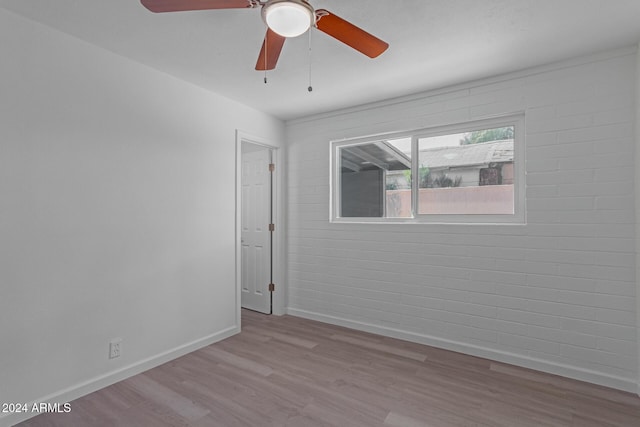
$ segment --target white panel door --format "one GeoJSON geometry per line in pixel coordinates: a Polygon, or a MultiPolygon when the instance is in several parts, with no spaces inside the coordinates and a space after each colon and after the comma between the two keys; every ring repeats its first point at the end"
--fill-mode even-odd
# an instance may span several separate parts
{"type": "Polygon", "coordinates": [[[241,227],[241,307],[265,313],[271,313],[271,299],[268,287],[270,280],[270,230],[269,232],[271,194],[269,165],[270,161],[270,150],[260,147],[255,151],[246,152],[243,149],[241,168],[242,207],[241,227]]]}

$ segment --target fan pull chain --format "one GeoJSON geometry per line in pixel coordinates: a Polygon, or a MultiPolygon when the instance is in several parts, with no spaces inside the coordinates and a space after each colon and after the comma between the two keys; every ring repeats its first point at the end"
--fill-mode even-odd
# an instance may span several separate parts
{"type": "Polygon", "coordinates": [[[312,58],[312,28],[309,28],[308,32],[309,34],[309,53],[308,57],[309,61],[309,82],[308,91],[312,93],[313,89],[311,82],[311,78],[312,58]]]}
{"type": "Polygon", "coordinates": [[[268,48],[268,30],[265,36],[264,47],[264,51],[265,55],[264,56],[264,84],[268,84],[267,75],[267,66],[268,48]]]}

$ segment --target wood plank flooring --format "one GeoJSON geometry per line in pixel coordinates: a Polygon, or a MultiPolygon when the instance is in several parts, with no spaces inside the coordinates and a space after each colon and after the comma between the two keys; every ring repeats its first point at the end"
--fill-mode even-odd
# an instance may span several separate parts
{"type": "Polygon", "coordinates": [[[24,422],[21,426],[224,426],[335,426],[390,427],[491,426],[517,427],[536,426],[564,426],[587,427],[640,426],[640,398],[632,394],[474,357],[289,316],[278,317],[243,311],[243,333],[71,402],[73,412],[66,414],[44,414],[24,422]]]}

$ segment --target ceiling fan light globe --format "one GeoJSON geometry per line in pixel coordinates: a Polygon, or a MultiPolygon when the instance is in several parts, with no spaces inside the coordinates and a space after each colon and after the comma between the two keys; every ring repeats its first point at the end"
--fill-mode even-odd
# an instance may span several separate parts
{"type": "Polygon", "coordinates": [[[296,37],[306,32],[312,26],[314,19],[314,12],[313,8],[303,2],[291,1],[283,1],[279,2],[267,3],[263,8],[262,12],[263,18],[266,24],[271,30],[284,37],[296,37]]]}

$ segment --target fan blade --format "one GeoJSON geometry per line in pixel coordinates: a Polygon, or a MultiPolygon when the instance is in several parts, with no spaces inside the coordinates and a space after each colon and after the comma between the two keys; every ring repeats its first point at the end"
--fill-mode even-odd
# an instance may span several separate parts
{"type": "Polygon", "coordinates": [[[267,31],[256,65],[255,69],[259,71],[270,70],[275,68],[282,49],[286,38],[279,35],[270,29],[267,29],[267,31]]]}
{"type": "Polygon", "coordinates": [[[385,42],[356,26],[324,9],[318,9],[316,12],[317,19],[316,26],[319,30],[329,35],[371,58],[375,58],[381,54],[390,46],[385,42]]]}
{"type": "Polygon", "coordinates": [[[249,8],[256,7],[256,3],[250,0],[141,0],[142,5],[151,11],[156,13],[165,12],[222,9],[249,8]]]}

